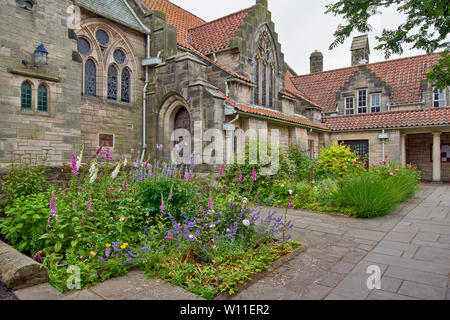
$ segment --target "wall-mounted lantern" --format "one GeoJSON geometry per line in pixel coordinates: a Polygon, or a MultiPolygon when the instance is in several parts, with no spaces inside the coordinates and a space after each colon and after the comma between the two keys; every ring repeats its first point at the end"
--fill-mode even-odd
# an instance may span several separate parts
{"type": "Polygon", "coordinates": [[[45,47],[44,44],[40,43],[42,44],[38,46],[34,52],[34,63],[35,67],[37,67],[42,64],[48,65],[48,52],[45,47]]]}

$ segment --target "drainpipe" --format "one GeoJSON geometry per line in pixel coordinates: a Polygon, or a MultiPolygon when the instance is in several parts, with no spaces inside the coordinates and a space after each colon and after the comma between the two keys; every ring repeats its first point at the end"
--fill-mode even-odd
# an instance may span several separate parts
{"type": "MultiPolygon", "coordinates": [[[[143,148],[141,158],[141,162],[143,162],[146,150],[146,94],[149,82],[149,65],[143,63],[143,66],[145,66],[145,84],[143,90],[143,122],[142,120],[143,131],[142,146],[143,148]]],[[[141,20],[136,13],[129,4],[127,0],[123,0],[128,9],[136,19],[140,25],[145,31],[147,40],[146,49],[146,60],[148,60],[152,57],[150,55],[151,43],[151,37],[150,39],[151,30],[147,28],[147,27],[141,20]]]]}

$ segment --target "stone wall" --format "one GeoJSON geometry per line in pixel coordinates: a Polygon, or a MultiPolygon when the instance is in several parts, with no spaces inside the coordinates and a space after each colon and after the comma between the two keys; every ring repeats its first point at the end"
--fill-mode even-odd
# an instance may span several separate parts
{"type": "MultiPolygon", "coordinates": [[[[408,134],[406,138],[406,143],[407,155],[406,159],[407,163],[411,163],[417,165],[419,169],[422,173],[422,178],[427,181],[431,181],[433,178],[432,149],[433,143],[433,135],[430,133],[426,134],[408,134]]],[[[441,173],[442,181],[450,181],[450,163],[441,163],[441,173]]],[[[450,133],[443,133],[441,136],[441,144],[450,144],[450,133]]]]}
{"type": "Polygon", "coordinates": [[[77,49],[77,44],[72,32],[66,27],[66,8],[73,3],[68,0],[58,0],[38,1],[31,12],[17,5],[15,0],[5,0],[0,3],[0,103],[1,107],[0,128],[0,166],[5,166],[13,153],[18,154],[42,155],[46,150],[49,154],[49,165],[58,165],[70,158],[72,145],[80,142],[80,98],[81,68],[79,62],[73,60],[74,53],[77,49]],[[21,109],[21,86],[24,81],[29,81],[32,87],[32,107],[30,111],[21,109]],[[48,91],[48,112],[37,112],[37,90],[39,85],[44,85],[48,91]],[[48,51],[48,65],[42,65],[37,68],[33,66],[34,62],[33,54],[35,50],[42,42],[48,51]]]}
{"type": "MultiPolygon", "coordinates": [[[[369,165],[377,165],[383,160],[382,145],[382,141],[378,137],[382,130],[379,131],[353,132],[331,133],[330,138],[331,142],[335,142],[347,140],[368,140],[369,144],[369,165]]],[[[389,135],[389,139],[385,143],[385,154],[388,155],[388,159],[400,163],[401,159],[400,151],[400,132],[397,130],[385,130],[389,135]]]]}

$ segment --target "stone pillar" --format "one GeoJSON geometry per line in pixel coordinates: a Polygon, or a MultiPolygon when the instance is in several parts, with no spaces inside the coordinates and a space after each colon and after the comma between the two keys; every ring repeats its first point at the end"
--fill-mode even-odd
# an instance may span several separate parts
{"type": "Polygon", "coordinates": [[[226,164],[232,164],[234,163],[233,154],[233,141],[234,131],[232,130],[226,130],[226,164]]]}
{"type": "Polygon", "coordinates": [[[434,132],[433,135],[433,182],[441,182],[441,143],[440,139],[441,133],[439,132],[434,132]]]}
{"type": "Polygon", "coordinates": [[[406,134],[401,134],[401,148],[400,152],[401,158],[401,165],[404,166],[406,165],[406,134]]]}

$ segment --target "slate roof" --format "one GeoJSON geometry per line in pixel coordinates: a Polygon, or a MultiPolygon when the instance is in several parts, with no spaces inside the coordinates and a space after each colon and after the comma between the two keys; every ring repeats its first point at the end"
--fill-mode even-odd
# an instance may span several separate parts
{"type": "Polygon", "coordinates": [[[347,116],[326,117],[322,119],[331,131],[365,130],[370,129],[406,128],[415,127],[426,127],[446,125],[450,125],[450,107],[444,107],[442,108],[438,108],[417,110],[403,111],[385,112],[370,114],[347,116]]]}
{"type": "Polygon", "coordinates": [[[216,20],[191,29],[189,31],[189,43],[199,51],[205,54],[209,54],[229,47],[231,39],[242,24],[249,13],[250,8],[248,8],[234,13],[216,20]]]}
{"type": "Polygon", "coordinates": [[[336,108],[336,94],[359,68],[367,68],[388,85],[392,88],[391,99],[394,104],[399,104],[420,102],[422,99],[421,81],[425,78],[426,73],[440,58],[439,52],[431,55],[423,55],[393,60],[352,67],[293,77],[292,80],[296,88],[317,104],[322,107],[324,111],[334,111],[336,108]]]}
{"type": "Polygon", "coordinates": [[[98,15],[126,26],[139,32],[146,33],[146,31],[128,8],[124,2],[124,0],[110,0],[106,1],[90,0],[75,0],[74,3],[79,6],[85,9],[95,13],[98,15]]]}

